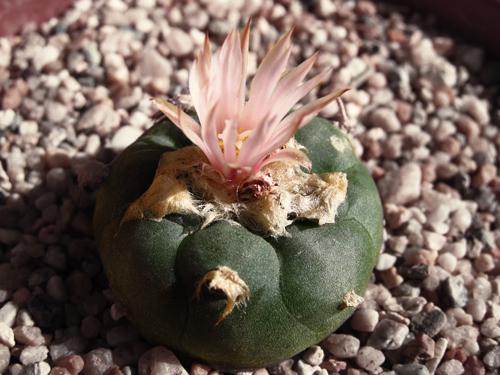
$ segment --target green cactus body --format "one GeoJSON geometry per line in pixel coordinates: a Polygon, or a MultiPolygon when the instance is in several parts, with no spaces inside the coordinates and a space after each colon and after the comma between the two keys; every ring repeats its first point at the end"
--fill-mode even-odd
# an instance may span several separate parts
{"type": "Polygon", "coordinates": [[[111,173],[98,195],[94,221],[95,234],[108,278],[116,297],[126,308],[128,317],[145,337],[179,352],[221,367],[238,368],[255,368],[273,364],[319,342],[344,322],[355,309],[342,302],[349,292],[363,294],[376,261],[382,240],[382,210],[376,187],[367,170],[356,157],[347,138],[328,121],[316,118],[296,134],[297,141],[306,147],[315,173],[344,171],[348,180],[347,198],[337,212],[336,223],[319,226],[312,222],[297,222],[287,228],[290,236],[274,237],[260,236],[242,227],[223,221],[216,222],[203,229],[192,231],[196,218],[172,214],[158,221],[144,219],[120,223],[126,208],[151,185],[160,156],[165,152],[186,146],[190,143],[179,130],[167,120],[161,120],[121,154],[112,164],[111,173]],[[198,281],[208,272],[224,265],[235,271],[250,288],[250,297],[245,305],[237,307],[219,324],[215,324],[226,303],[224,295],[206,292],[194,299],[198,281]]]}

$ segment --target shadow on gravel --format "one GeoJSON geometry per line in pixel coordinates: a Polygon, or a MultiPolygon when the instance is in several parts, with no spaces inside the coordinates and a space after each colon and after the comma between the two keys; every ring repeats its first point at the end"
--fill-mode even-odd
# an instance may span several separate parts
{"type": "MultiPolygon", "coordinates": [[[[137,363],[140,356],[149,347],[113,305],[112,295],[100,261],[92,230],[92,219],[96,192],[107,174],[107,164],[116,156],[112,150],[100,148],[94,157],[88,156],[71,158],[64,154],[46,154],[33,161],[33,169],[29,173],[36,174],[37,184],[11,187],[14,193],[3,191],[8,182],[0,180],[2,191],[0,198],[0,302],[3,306],[0,310],[0,319],[13,327],[17,344],[33,345],[45,343],[49,351],[48,362],[57,363],[58,359],[71,354],[83,354],[96,348],[110,348],[94,350],[90,355],[120,367],[137,363]],[[39,327],[31,330],[30,337],[22,337],[23,326],[39,327]]],[[[16,171],[8,170],[9,177],[16,173],[25,173],[23,169],[16,171]]],[[[14,354],[10,364],[18,362],[14,354]]]]}

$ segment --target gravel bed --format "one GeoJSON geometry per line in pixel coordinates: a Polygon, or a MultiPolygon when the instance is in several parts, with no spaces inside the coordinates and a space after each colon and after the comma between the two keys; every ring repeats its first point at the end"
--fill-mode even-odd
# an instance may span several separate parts
{"type": "MultiPolygon", "coordinates": [[[[341,329],[316,346],[272,368],[256,370],[255,374],[309,375],[346,374],[424,375],[497,374],[500,367],[500,248],[499,105],[500,64],[490,59],[482,49],[462,43],[438,30],[434,21],[401,8],[367,1],[227,0],[178,1],[166,0],[81,0],[60,18],[0,42],[0,374],[177,374],[216,375],[218,371],[203,363],[184,363],[185,369],[167,348],[151,346],[128,324],[107,285],[92,236],[91,221],[95,191],[106,174],[106,163],[151,125],[153,94],[180,97],[187,92],[188,67],[207,30],[218,45],[228,31],[253,16],[251,72],[271,42],[295,23],[293,60],[301,61],[318,49],[321,53],[316,70],[333,65],[332,80],[311,95],[316,96],[348,83],[353,89],[344,96],[352,127],[353,141],[377,181],[384,201],[386,232],[384,248],[362,305],[341,329]]],[[[337,121],[338,109],[335,102],[323,111],[322,116],[337,121]]]]}

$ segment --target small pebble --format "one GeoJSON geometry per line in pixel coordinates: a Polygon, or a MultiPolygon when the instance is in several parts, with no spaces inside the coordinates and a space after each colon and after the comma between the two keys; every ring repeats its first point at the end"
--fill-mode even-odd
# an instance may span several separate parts
{"type": "Polygon", "coordinates": [[[372,309],[366,309],[362,308],[357,310],[354,314],[351,319],[351,324],[352,328],[358,331],[363,332],[373,332],[379,320],[379,314],[376,310],[372,309]]]}
{"type": "Polygon", "coordinates": [[[14,333],[11,327],[10,327],[6,324],[2,322],[0,322],[0,343],[9,347],[13,347],[15,344],[14,333]]]}
{"type": "Polygon", "coordinates": [[[315,345],[306,350],[302,357],[305,362],[312,366],[316,366],[320,365],[323,361],[324,357],[324,353],[322,348],[319,346],[315,345]]]}
{"type": "Polygon", "coordinates": [[[158,373],[159,374],[165,374],[188,375],[186,370],[182,366],[174,354],[166,348],[157,346],[144,353],[139,360],[138,369],[139,375],[146,375],[158,373]]]}
{"type": "Polygon", "coordinates": [[[377,349],[394,350],[400,348],[409,332],[409,328],[405,324],[399,323],[390,319],[382,319],[378,324],[373,333],[370,337],[367,344],[377,349]]]}
{"type": "Polygon", "coordinates": [[[443,283],[442,289],[446,303],[450,304],[452,306],[464,307],[467,303],[468,297],[468,293],[466,287],[465,289],[463,278],[460,276],[449,276],[443,283]]]}
{"type": "Polygon", "coordinates": [[[452,359],[444,362],[439,366],[436,372],[437,375],[460,375],[464,373],[464,368],[461,362],[457,361],[459,360],[452,359]]]}
{"type": "Polygon", "coordinates": [[[353,336],[341,334],[331,334],[323,343],[326,350],[333,355],[338,359],[352,358],[355,357],[360,347],[360,340],[353,336]]]}
{"type": "Polygon", "coordinates": [[[483,359],[484,364],[489,368],[494,369],[500,368],[500,346],[496,346],[495,348],[488,352],[486,354],[483,359]]]}
{"type": "Polygon", "coordinates": [[[356,356],[356,363],[362,368],[370,372],[374,372],[378,371],[380,366],[385,361],[385,357],[382,351],[373,348],[369,346],[365,346],[360,349],[356,356]]]}
{"type": "Polygon", "coordinates": [[[39,346],[26,346],[21,352],[19,357],[20,361],[23,365],[27,365],[32,364],[43,361],[47,358],[48,350],[46,346],[41,345],[39,346]]]}
{"type": "Polygon", "coordinates": [[[10,351],[8,347],[0,344],[0,373],[4,373],[4,372],[7,368],[9,366],[11,355],[10,356],[10,351]]]}
{"type": "Polygon", "coordinates": [[[411,325],[412,330],[420,333],[424,333],[429,336],[433,337],[439,333],[445,326],[447,322],[446,315],[439,309],[434,309],[428,312],[422,312],[416,315],[412,318],[411,325]]]}
{"type": "Polygon", "coordinates": [[[413,363],[412,364],[396,365],[393,368],[394,372],[395,370],[396,375],[429,375],[429,372],[426,366],[421,364],[413,363]]]}

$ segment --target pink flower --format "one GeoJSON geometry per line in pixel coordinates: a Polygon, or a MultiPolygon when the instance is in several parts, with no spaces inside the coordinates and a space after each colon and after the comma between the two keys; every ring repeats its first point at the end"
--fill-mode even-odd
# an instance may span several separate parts
{"type": "Polygon", "coordinates": [[[299,163],[309,168],[310,163],[306,155],[297,149],[284,147],[287,143],[301,127],[314,117],[319,111],[346,91],[341,90],[318,99],[289,114],[294,105],[328,76],[330,68],[308,80],[303,81],[317,59],[316,53],[298,66],[286,71],[288,61],[291,51],[291,31],[282,36],[266,55],[258,69],[252,81],[249,94],[246,101],[246,80],[250,27],[248,23],[242,34],[235,30],[227,36],[220,50],[212,56],[208,36],[191,69],[189,79],[189,91],[199,120],[199,124],[179,108],[163,99],[155,99],[159,108],[206,156],[211,166],[215,170],[230,184],[238,185],[255,176],[265,166],[276,161],[291,161],[299,163]]]}

